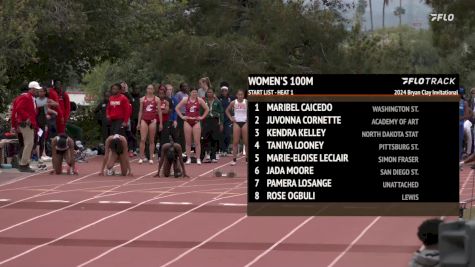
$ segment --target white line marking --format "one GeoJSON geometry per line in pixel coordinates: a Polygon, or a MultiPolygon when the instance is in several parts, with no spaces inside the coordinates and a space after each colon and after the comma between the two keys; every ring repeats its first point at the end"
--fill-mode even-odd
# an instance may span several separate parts
{"type": "Polygon", "coordinates": [[[43,203],[68,203],[71,201],[61,200],[38,200],[40,201],[36,201],[34,202],[43,203]]]}
{"type": "Polygon", "coordinates": [[[228,206],[247,206],[247,204],[237,203],[219,203],[219,205],[228,206]]]}
{"type": "Polygon", "coordinates": [[[0,202],[6,202],[10,201],[10,199],[0,199],[0,202]]]}
{"type": "Polygon", "coordinates": [[[258,261],[272,250],[277,246],[284,241],[294,233],[302,227],[312,219],[314,218],[313,216],[308,218],[292,230],[279,240],[266,250],[259,255],[246,265],[244,266],[246,267],[250,266],[257,262],[258,261]]]}
{"type": "MultiPolygon", "coordinates": [[[[45,170],[47,171],[37,172],[27,176],[16,179],[6,183],[0,184],[0,187],[15,183],[26,179],[34,176],[46,173],[47,173],[51,170],[45,170]]],[[[96,157],[98,156],[92,156],[88,159],[92,159],[96,157]]]]}
{"type": "Polygon", "coordinates": [[[160,202],[160,204],[167,205],[190,205],[193,203],[189,202],[160,202]]]}
{"type": "Polygon", "coordinates": [[[104,204],[131,204],[131,202],[129,201],[100,201],[97,203],[104,204]]]}
{"type": "Polygon", "coordinates": [[[327,267],[332,267],[350,250],[366,233],[381,217],[382,216],[378,216],[364,229],[363,230],[351,243],[347,246],[345,250],[338,255],[327,267]]]}
{"type": "MultiPolygon", "coordinates": [[[[4,232],[11,229],[22,225],[27,223],[38,219],[67,209],[76,206],[85,202],[99,198],[100,197],[91,197],[72,204],[66,206],[59,209],[53,210],[49,212],[33,217],[29,219],[2,229],[1,228],[0,233],[4,232]]],[[[155,171],[144,175],[136,179],[137,180],[152,174],[156,172],[155,171]]],[[[115,194],[111,194],[107,196],[114,195],[115,194]]]]}
{"type": "MultiPolygon", "coordinates": [[[[215,201],[217,201],[213,199],[210,200],[199,205],[170,219],[163,223],[150,229],[121,244],[112,248],[97,256],[77,266],[78,267],[82,267],[91,263],[103,257],[116,250],[133,242],[138,239],[139,239],[160,228],[196,210],[206,205],[215,201]]],[[[229,198],[231,197],[224,197],[221,199],[229,198]]],[[[4,262],[0,262],[1,265],[4,262]]],[[[16,257],[19,255],[15,256],[16,257]]]]}
{"type": "Polygon", "coordinates": [[[231,224],[219,231],[205,240],[203,241],[199,244],[191,248],[163,265],[161,265],[161,267],[165,267],[170,265],[174,263],[182,258],[200,247],[216,237],[234,226],[239,223],[246,218],[248,217],[245,215],[231,224]]]}
{"type": "MultiPolygon", "coordinates": [[[[168,190],[151,199],[144,201],[126,209],[108,216],[100,219],[94,222],[66,234],[56,239],[42,244],[16,255],[1,262],[0,261],[0,265],[9,262],[38,249],[58,241],[62,239],[98,223],[137,207],[146,203],[160,198],[164,198],[176,195],[188,194],[193,192],[177,193],[170,195],[159,197],[169,192],[175,188],[179,188],[181,186],[192,182],[198,178],[207,174],[214,170],[210,170],[188,181],[168,190]]],[[[0,230],[0,233],[15,227],[37,219],[60,211],[77,205],[85,202],[92,199],[109,196],[114,194],[110,194],[105,196],[100,196],[87,199],[81,201],[71,205],[34,217],[22,222],[0,230]]],[[[159,225],[157,229],[207,204],[217,200],[210,200],[182,214],[171,219],[163,224],[159,225]]],[[[133,180],[136,181],[151,174],[155,173],[155,171],[150,173],[133,180]]],[[[222,199],[234,197],[240,195],[232,196],[223,197],[222,199]]],[[[129,239],[128,243],[124,243],[124,245],[134,241],[129,239]]],[[[222,165],[223,166],[232,163],[230,162],[222,165]]],[[[241,195],[245,195],[247,193],[241,194],[241,195]]],[[[115,194],[121,194],[122,192],[115,194]]],[[[140,235],[137,239],[141,237],[140,235]]],[[[146,235],[147,233],[142,234],[146,235]]]]}

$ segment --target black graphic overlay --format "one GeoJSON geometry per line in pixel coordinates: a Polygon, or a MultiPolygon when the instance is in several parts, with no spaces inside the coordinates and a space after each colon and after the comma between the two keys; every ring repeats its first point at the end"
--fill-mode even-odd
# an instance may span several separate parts
{"type": "Polygon", "coordinates": [[[432,216],[458,215],[459,198],[458,135],[458,75],[251,75],[248,79],[249,150],[248,181],[248,215],[343,215],[432,216]]]}

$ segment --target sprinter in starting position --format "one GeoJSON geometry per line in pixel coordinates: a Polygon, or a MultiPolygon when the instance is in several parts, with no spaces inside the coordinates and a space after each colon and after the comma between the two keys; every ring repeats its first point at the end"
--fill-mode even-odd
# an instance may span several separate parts
{"type": "Polygon", "coordinates": [[[106,139],[105,148],[105,153],[101,169],[98,175],[104,175],[104,170],[107,165],[106,175],[110,176],[115,175],[113,168],[116,162],[119,161],[121,169],[121,175],[124,176],[128,175],[133,176],[130,166],[129,157],[127,153],[128,149],[127,139],[123,136],[118,134],[114,134],[116,135],[110,136],[106,139]]]}
{"type": "Polygon", "coordinates": [[[185,166],[183,162],[182,149],[180,144],[174,143],[174,139],[171,134],[169,137],[169,143],[164,144],[161,148],[161,154],[159,162],[157,174],[156,173],[155,177],[160,177],[160,170],[163,165],[163,172],[165,177],[170,177],[172,167],[174,172],[174,177],[177,178],[181,176],[185,178],[190,178],[186,173],[185,166]]]}
{"type": "Polygon", "coordinates": [[[62,174],[62,169],[63,171],[62,164],[65,160],[68,166],[67,170],[67,174],[78,174],[77,170],[75,166],[75,158],[74,141],[69,137],[65,134],[61,134],[57,136],[52,140],[52,165],[53,169],[49,174],[62,174]]]}

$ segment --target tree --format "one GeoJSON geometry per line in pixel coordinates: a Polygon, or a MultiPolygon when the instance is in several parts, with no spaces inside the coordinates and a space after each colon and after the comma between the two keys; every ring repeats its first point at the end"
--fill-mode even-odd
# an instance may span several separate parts
{"type": "Polygon", "coordinates": [[[382,11],[382,27],[384,30],[385,26],[385,9],[388,4],[389,6],[389,0],[383,0],[382,11]]]}
{"type": "MultiPolygon", "coordinates": [[[[9,85],[12,78],[20,76],[25,66],[26,65],[36,60],[35,55],[37,51],[35,44],[37,40],[34,31],[38,21],[30,15],[29,7],[33,4],[30,0],[5,0],[0,2],[0,93],[0,112],[4,111],[7,105],[16,93],[18,88],[9,85]]],[[[21,82],[27,81],[24,77],[21,82]]]]}
{"type": "Polygon", "coordinates": [[[372,0],[369,0],[370,17],[371,23],[371,31],[374,31],[373,18],[372,2],[372,0]]]}

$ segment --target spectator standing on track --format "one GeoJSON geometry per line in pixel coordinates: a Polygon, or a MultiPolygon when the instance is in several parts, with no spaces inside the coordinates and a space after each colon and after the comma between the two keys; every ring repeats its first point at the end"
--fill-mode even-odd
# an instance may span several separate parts
{"type": "MultiPolygon", "coordinates": [[[[228,116],[224,116],[223,127],[223,134],[220,135],[220,149],[223,156],[227,155],[231,139],[232,127],[233,123],[229,120],[228,116]]],[[[220,100],[223,107],[223,110],[226,110],[230,103],[236,99],[234,97],[229,95],[229,84],[226,82],[221,82],[220,86],[221,92],[219,99],[220,100]]]]}
{"type": "Polygon", "coordinates": [[[74,143],[73,139],[64,134],[61,134],[52,139],[52,161],[53,169],[49,174],[58,174],[56,175],[62,174],[62,166],[64,160],[68,166],[67,169],[67,174],[78,174],[75,164],[75,154],[74,143]]]}
{"type": "Polygon", "coordinates": [[[48,107],[52,106],[56,106],[59,104],[52,100],[47,97],[47,89],[43,87],[37,90],[37,96],[35,100],[36,105],[37,109],[37,120],[39,129],[37,134],[39,135],[35,139],[36,147],[38,158],[38,164],[39,168],[43,167],[44,169],[43,161],[51,160],[45,153],[45,141],[48,136],[48,121],[52,118],[56,119],[57,113],[52,109],[48,107]]]}
{"type": "Polygon", "coordinates": [[[236,100],[231,102],[226,110],[226,114],[233,123],[233,161],[230,165],[236,165],[237,157],[239,142],[241,138],[245,147],[246,157],[246,162],[248,155],[248,136],[247,113],[247,100],[244,98],[245,94],[243,89],[238,89],[236,96],[236,100]],[[231,111],[234,111],[234,116],[231,115],[231,111]]]}
{"type": "MultiPolygon", "coordinates": [[[[185,151],[186,146],[185,141],[184,126],[184,122],[181,115],[180,114],[184,116],[185,115],[186,107],[184,104],[180,109],[175,109],[176,114],[177,136],[177,141],[182,147],[182,151],[185,151]]],[[[181,83],[180,86],[180,91],[175,94],[175,99],[176,103],[175,107],[184,99],[182,98],[188,97],[189,89],[189,87],[187,83],[181,83]]]]}
{"type": "Polygon", "coordinates": [[[157,130],[157,118],[159,125],[159,132],[163,129],[162,117],[161,104],[160,98],[154,95],[154,86],[150,84],[146,89],[146,95],[140,99],[140,103],[138,119],[139,123],[138,129],[140,129],[140,157],[139,164],[142,164],[145,159],[145,144],[148,135],[149,143],[149,163],[153,165],[153,159],[155,148],[155,137],[157,130]]]}
{"type": "Polygon", "coordinates": [[[111,87],[111,94],[106,110],[107,119],[110,121],[111,129],[111,134],[120,134],[125,136],[126,127],[128,126],[128,122],[130,117],[131,111],[130,112],[131,107],[127,97],[120,93],[121,88],[121,84],[113,84],[111,87]]]}
{"type": "Polygon", "coordinates": [[[205,100],[206,106],[207,104],[209,110],[208,114],[204,120],[203,125],[203,141],[205,145],[205,151],[209,152],[210,158],[206,158],[205,160],[215,163],[217,162],[217,150],[219,146],[219,140],[221,135],[223,131],[224,111],[221,103],[219,99],[215,98],[214,91],[209,87],[205,100]]]}
{"type": "Polygon", "coordinates": [[[207,92],[210,87],[211,89],[211,83],[209,78],[208,77],[204,77],[198,80],[200,81],[198,82],[200,87],[198,90],[198,95],[201,99],[202,98],[206,97],[206,92],[207,92]]]}
{"type": "Polygon", "coordinates": [[[24,172],[35,172],[29,167],[33,147],[34,143],[34,132],[38,127],[36,119],[36,106],[34,96],[35,90],[38,90],[42,88],[37,81],[31,81],[28,86],[29,89],[27,93],[23,93],[16,100],[13,109],[14,114],[12,114],[12,129],[17,132],[21,133],[23,137],[24,146],[21,159],[19,166],[19,171],[24,172]]]}
{"type": "Polygon", "coordinates": [[[109,102],[110,94],[109,90],[105,90],[103,94],[103,98],[98,104],[94,110],[94,112],[96,115],[96,119],[101,128],[101,140],[105,145],[105,140],[109,137],[111,133],[111,129],[109,120],[107,118],[107,107],[109,102]]]}
{"type": "Polygon", "coordinates": [[[174,90],[172,85],[170,84],[166,84],[168,85],[165,85],[167,89],[167,96],[170,100],[169,119],[171,127],[170,128],[171,133],[175,136],[177,136],[176,132],[177,130],[177,117],[176,113],[175,108],[178,102],[174,93],[174,90]]]}
{"type": "Polygon", "coordinates": [[[133,137],[129,143],[130,149],[134,152],[134,156],[138,155],[137,154],[138,149],[137,128],[138,124],[139,126],[138,116],[140,109],[140,100],[141,96],[139,87],[133,84],[131,96],[132,98],[132,114],[130,119],[131,123],[131,129],[132,135],[133,137]]]}
{"type": "MultiPolygon", "coordinates": [[[[63,90],[62,82],[59,80],[53,80],[53,87],[48,90],[49,98],[58,104],[57,108],[52,108],[57,112],[56,123],[56,128],[57,134],[65,133],[66,129],[66,124],[69,118],[71,109],[70,99],[68,94],[63,90]]],[[[49,136],[51,138],[55,136],[49,136]]]]}
{"type": "MultiPolygon", "coordinates": [[[[162,115],[163,127],[163,128],[159,133],[158,135],[159,139],[159,144],[162,145],[168,142],[169,141],[170,129],[172,127],[172,123],[169,120],[169,116],[171,105],[171,99],[167,97],[166,90],[167,90],[165,86],[161,85],[160,84],[158,92],[158,96],[160,99],[160,107],[162,115]]],[[[161,154],[161,147],[159,147],[157,152],[158,152],[159,157],[161,154]]]]}
{"type": "Polygon", "coordinates": [[[417,235],[424,245],[424,249],[416,252],[411,261],[408,267],[436,267],[440,266],[440,255],[438,247],[438,243],[439,227],[443,221],[439,219],[430,219],[425,221],[419,226],[417,235]]]}
{"type": "Polygon", "coordinates": [[[121,135],[115,134],[115,135],[108,137],[105,144],[105,154],[101,168],[99,172],[100,176],[104,175],[104,171],[107,166],[106,172],[108,176],[115,175],[113,168],[116,162],[118,161],[120,162],[121,174],[123,176],[133,176],[131,169],[129,158],[127,154],[128,148],[127,141],[125,137],[121,135]]]}
{"type": "MultiPolygon", "coordinates": [[[[133,157],[134,155],[132,148],[130,145],[136,142],[136,137],[132,132],[131,123],[131,122],[130,118],[125,128],[125,132],[129,147],[129,157],[133,157]]],[[[129,113],[129,118],[132,116],[133,110],[133,105],[132,107],[133,99],[133,98],[129,91],[128,86],[128,84],[124,81],[122,82],[121,83],[121,94],[122,94],[127,97],[130,106],[129,113]]]]}
{"type": "Polygon", "coordinates": [[[197,160],[197,164],[201,166],[201,142],[201,125],[200,121],[207,116],[209,111],[208,107],[202,98],[198,98],[198,92],[194,87],[190,91],[190,96],[183,98],[181,102],[180,101],[176,107],[177,114],[184,122],[184,129],[186,144],[186,153],[187,159],[186,164],[191,164],[191,151],[192,141],[194,141],[195,149],[195,155],[197,160]],[[182,106],[185,106],[185,115],[180,113],[182,106]],[[203,115],[200,116],[200,106],[204,109],[203,115]]]}

